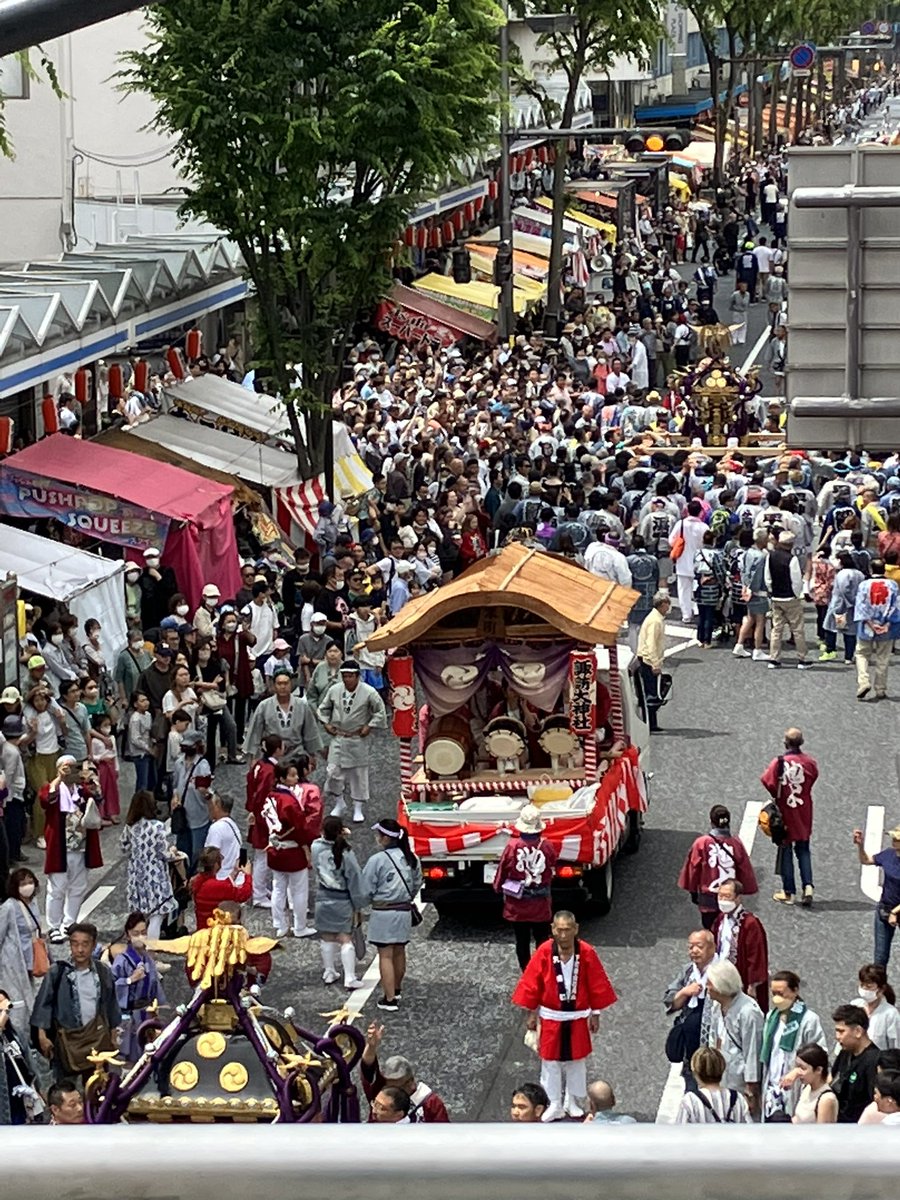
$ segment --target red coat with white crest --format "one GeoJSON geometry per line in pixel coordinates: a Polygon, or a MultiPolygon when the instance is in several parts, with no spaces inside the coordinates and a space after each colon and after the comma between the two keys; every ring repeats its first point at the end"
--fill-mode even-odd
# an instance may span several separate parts
{"type": "Polygon", "coordinates": [[[586,942],[576,938],[572,984],[573,996],[568,1000],[564,994],[566,986],[560,977],[556,943],[552,939],[538,946],[513,993],[512,1002],[532,1012],[536,1010],[540,1019],[539,1056],[548,1061],[574,1061],[589,1056],[592,1047],[588,1018],[616,1002],[617,996],[596,951],[586,942]]]}
{"type": "MultiPolygon", "coordinates": [[[[263,803],[261,815],[265,827],[268,831],[267,862],[272,871],[293,872],[306,869],[308,865],[306,850],[318,832],[310,828],[311,823],[305,805],[290,787],[278,783],[263,803]]],[[[315,793],[315,799],[319,800],[319,790],[313,784],[302,785],[304,795],[309,790],[315,793]]]]}

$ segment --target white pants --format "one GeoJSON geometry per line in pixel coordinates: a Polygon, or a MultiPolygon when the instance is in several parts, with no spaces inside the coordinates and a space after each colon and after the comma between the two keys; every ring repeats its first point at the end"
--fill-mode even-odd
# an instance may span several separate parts
{"type": "Polygon", "coordinates": [[[676,580],[678,603],[683,620],[693,618],[696,612],[693,597],[693,591],[694,579],[692,575],[676,574],[676,580]]]}
{"type": "Polygon", "coordinates": [[[369,800],[369,766],[341,767],[329,762],[326,772],[325,795],[343,811],[345,785],[349,788],[350,798],[352,802],[361,804],[369,800]]]}
{"type": "Polygon", "coordinates": [[[307,926],[307,911],[309,887],[309,869],[289,872],[272,870],[272,917],[276,931],[285,930],[289,927],[288,895],[293,911],[293,933],[298,936],[307,926]]]}
{"type": "Polygon", "coordinates": [[[66,857],[67,871],[60,873],[52,873],[47,876],[46,915],[49,930],[64,928],[77,922],[79,912],[88,890],[88,878],[84,852],[74,852],[69,850],[66,857]]]}
{"type": "Polygon", "coordinates": [[[253,886],[252,903],[257,906],[263,901],[271,900],[272,884],[272,872],[268,865],[266,849],[255,849],[253,857],[253,870],[252,874],[253,886]]]}
{"type": "Polygon", "coordinates": [[[148,931],[147,936],[149,940],[159,940],[160,938],[163,920],[163,916],[160,912],[148,917],[148,931]]]}
{"type": "Polygon", "coordinates": [[[587,1057],[577,1060],[566,1062],[541,1059],[540,1082],[549,1097],[551,1106],[559,1106],[566,1107],[573,1104],[586,1110],[587,1083],[586,1078],[587,1057]]]}
{"type": "Polygon", "coordinates": [[[741,345],[746,343],[747,331],[747,321],[746,320],[731,331],[731,340],[733,345],[741,345]]]}

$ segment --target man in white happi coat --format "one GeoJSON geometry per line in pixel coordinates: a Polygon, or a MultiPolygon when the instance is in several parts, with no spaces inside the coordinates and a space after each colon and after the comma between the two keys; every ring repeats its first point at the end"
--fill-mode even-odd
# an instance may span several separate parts
{"type": "Polygon", "coordinates": [[[333,802],[331,816],[342,816],[346,810],[344,794],[346,785],[353,805],[353,822],[364,822],[363,805],[369,798],[369,750],[365,742],[373,728],[386,726],[386,713],[382,699],[375,689],[361,681],[359,663],[347,658],[340,668],[340,680],[328,689],[318,708],[318,715],[332,740],[329,750],[324,795],[333,802]]]}

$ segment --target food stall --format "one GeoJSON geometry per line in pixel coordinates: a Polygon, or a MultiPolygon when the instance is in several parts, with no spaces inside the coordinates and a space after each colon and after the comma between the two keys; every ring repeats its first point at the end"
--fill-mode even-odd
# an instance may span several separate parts
{"type": "Polygon", "coordinates": [[[366,642],[370,650],[387,651],[394,732],[400,740],[400,817],[423,864],[426,897],[441,907],[489,895],[497,864],[516,818],[526,803],[541,805],[547,834],[559,852],[555,889],[566,893],[568,903],[591,900],[602,910],[610,907],[613,859],[620,848],[636,849],[648,800],[644,772],[648,739],[638,675],[620,672],[616,637],[638,593],[594,576],[566,558],[515,543],[473,565],[456,580],[413,600],[366,642]]]}

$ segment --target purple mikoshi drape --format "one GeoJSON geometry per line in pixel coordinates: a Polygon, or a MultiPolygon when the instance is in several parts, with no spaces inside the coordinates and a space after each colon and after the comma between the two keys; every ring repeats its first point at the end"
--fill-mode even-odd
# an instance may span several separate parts
{"type": "Polygon", "coordinates": [[[556,644],[536,646],[487,642],[479,647],[420,648],[413,651],[416,673],[434,718],[452,712],[469,701],[486,683],[488,674],[496,669],[501,672],[510,690],[532,703],[535,707],[548,711],[553,709],[564,687],[568,671],[570,653],[575,643],[568,640],[556,644]]]}

